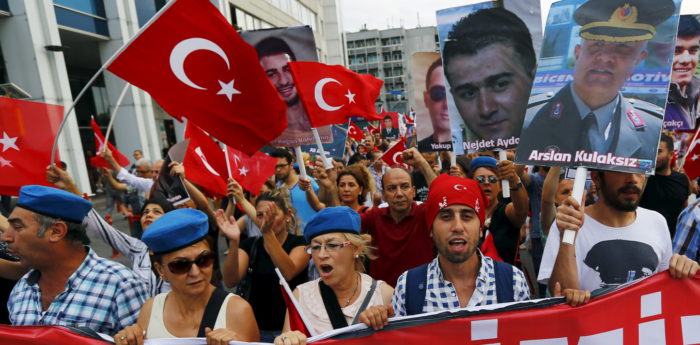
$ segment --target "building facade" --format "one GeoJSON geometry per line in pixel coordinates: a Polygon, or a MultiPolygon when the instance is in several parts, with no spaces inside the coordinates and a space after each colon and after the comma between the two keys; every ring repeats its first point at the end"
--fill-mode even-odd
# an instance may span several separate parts
{"type": "Polygon", "coordinates": [[[412,29],[397,28],[382,30],[364,30],[345,34],[348,67],[357,73],[370,74],[385,81],[380,97],[381,103],[388,111],[396,111],[406,113],[413,105],[413,99],[407,95],[413,95],[411,63],[412,55],[417,52],[432,52],[439,51],[439,46],[436,27],[420,27],[412,29]]]}
{"type": "MultiPolygon", "coordinates": [[[[0,84],[13,83],[31,95],[28,100],[62,105],[67,109],[80,91],[111,56],[169,1],[163,0],[0,0],[0,84]]],[[[313,28],[320,60],[341,64],[345,56],[340,31],[337,0],[210,0],[238,30],[248,30],[301,25],[308,25],[313,28]]],[[[126,82],[108,72],[102,72],[95,80],[70,115],[65,128],[59,139],[60,154],[81,190],[91,192],[99,175],[85,163],[96,152],[90,123],[92,115],[104,131],[126,82]]],[[[148,94],[134,87],[129,87],[117,112],[111,141],[128,157],[136,149],[142,150],[145,157],[154,160],[162,158],[162,150],[183,139],[184,125],[174,120],[157,105],[148,94]]]]}

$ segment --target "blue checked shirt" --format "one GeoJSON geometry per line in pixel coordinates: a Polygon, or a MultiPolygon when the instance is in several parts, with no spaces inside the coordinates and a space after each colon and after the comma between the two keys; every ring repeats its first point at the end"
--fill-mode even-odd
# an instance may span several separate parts
{"type": "MultiPolygon", "coordinates": [[[[461,309],[459,299],[453,283],[445,280],[437,257],[428,265],[427,274],[427,284],[425,300],[423,306],[423,313],[439,311],[461,309]]],[[[495,273],[492,259],[484,256],[477,252],[482,261],[476,283],[476,287],[466,307],[472,307],[497,303],[495,273]]],[[[395,316],[407,316],[405,301],[406,297],[406,271],[399,278],[391,302],[395,312],[395,316]]],[[[514,298],[516,302],[530,299],[529,288],[523,273],[515,267],[513,273],[513,282],[514,298]]]]}
{"type": "Polygon", "coordinates": [[[675,236],[673,240],[673,253],[685,255],[691,259],[696,261],[700,260],[698,251],[700,250],[700,207],[698,207],[700,200],[698,200],[683,210],[679,216],[675,236]]]}
{"type": "Polygon", "coordinates": [[[85,327],[104,334],[113,335],[127,326],[135,323],[142,305],[149,297],[144,283],[131,271],[121,264],[98,257],[90,248],[87,255],[79,268],[68,278],[65,290],[54,298],[47,310],[42,311],[41,294],[38,282],[41,275],[39,271],[31,270],[16,284],[9,297],[8,306],[12,325],[58,325],[80,327],[85,327]]]}

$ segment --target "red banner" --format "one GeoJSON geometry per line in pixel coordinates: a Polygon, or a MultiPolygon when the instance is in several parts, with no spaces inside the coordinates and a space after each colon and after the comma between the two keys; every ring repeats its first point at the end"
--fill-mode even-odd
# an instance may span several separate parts
{"type": "MultiPolygon", "coordinates": [[[[562,298],[556,298],[450,312],[440,312],[393,320],[383,330],[378,332],[355,325],[329,339],[318,340],[312,343],[322,345],[390,344],[405,345],[485,345],[489,344],[518,345],[675,345],[700,344],[700,273],[692,279],[679,280],[671,278],[667,272],[662,272],[639,282],[592,299],[588,304],[578,307],[571,307],[562,303],[562,298]]],[[[0,326],[0,344],[31,344],[48,344],[65,345],[83,345],[102,344],[95,340],[70,334],[62,328],[48,326],[24,327],[0,326]]],[[[165,339],[150,340],[149,344],[171,344],[173,340],[165,339]]],[[[202,344],[197,340],[189,342],[183,338],[178,344],[202,344]]]]}

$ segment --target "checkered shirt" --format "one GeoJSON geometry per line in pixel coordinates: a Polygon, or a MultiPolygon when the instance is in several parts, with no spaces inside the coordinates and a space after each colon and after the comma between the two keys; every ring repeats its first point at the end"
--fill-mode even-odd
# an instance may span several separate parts
{"type": "MultiPolygon", "coordinates": [[[[445,280],[437,257],[428,266],[427,270],[426,293],[422,311],[423,313],[439,311],[461,309],[459,299],[453,283],[445,280]]],[[[491,258],[482,255],[478,252],[481,261],[481,265],[477,279],[476,287],[466,307],[472,307],[497,303],[496,288],[496,281],[493,262],[491,258]]],[[[396,316],[406,316],[406,271],[399,278],[392,299],[392,304],[396,316]]],[[[529,289],[524,275],[519,269],[513,268],[513,288],[515,301],[530,300],[529,289]]]]}
{"type": "Polygon", "coordinates": [[[700,260],[699,252],[700,250],[700,206],[700,199],[683,210],[679,216],[677,224],[676,231],[673,241],[673,253],[684,255],[694,260],[700,260]]]}
{"type": "Polygon", "coordinates": [[[79,327],[85,327],[104,334],[113,335],[125,327],[136,322],[141,307],[149,297],[144,283],[131,271],[122,265],[99,257],[88,247],[88,253],[82,264],[66,281],[66,290],[56,296],[46,311],[42,311],[41,294],[38,282],[41,276],[39,271],[31,270],[14,287],[8,301],[8,307],[12,325],[59,325],[79,327]]]}

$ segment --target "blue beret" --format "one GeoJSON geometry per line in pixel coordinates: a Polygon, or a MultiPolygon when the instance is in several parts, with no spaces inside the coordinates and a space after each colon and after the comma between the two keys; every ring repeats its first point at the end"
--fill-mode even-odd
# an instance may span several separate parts
{"type": "Polygon", "coordinates": [[[141,240],[156,254],[171,252],[183,248],[200,241],[208,234],[208,218],[205,213],[198,210],[185,208],[175,210],[167,213],[160,217],[149,226],[145,231],[141,240]]]}
{"type": "Polygon", "coordinates": [[[474,158],[470,163],[469,168],[469,172],[473,174],[477,169],[483,167],[487,167],[497,169],[497,160],[491,157],[487,156],[481,156],[474,158]]]}
{"type": "Polygon", "coordinates": [[[20,188],[19,198],[16,206],[20,207],[39,214],[47,216],[77,223],[81,223],[87,214],[93,207],[92,203],[85,199],[74,194],[56,188],[37,185],[27,185],[20,188]]]}
{"type": "Polygon", "coordinates": [[[304,236],[308,244],[316,236],[328,233],[340,232],[360,234],[360,217],[357,212],[346,206],[340,206],[338,207],[327,207],[320,211],[309,220],[306,225],[304,231],[304,236]]]}

